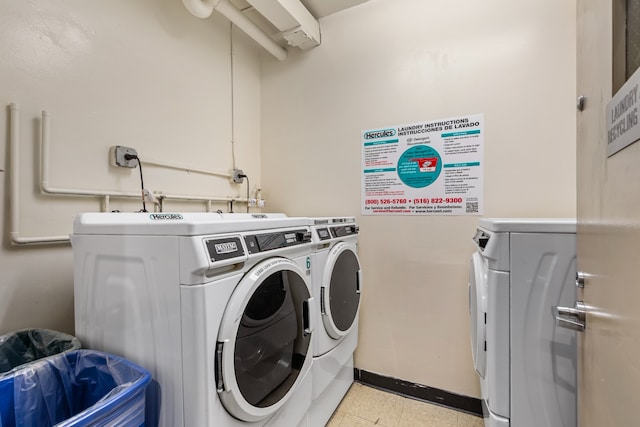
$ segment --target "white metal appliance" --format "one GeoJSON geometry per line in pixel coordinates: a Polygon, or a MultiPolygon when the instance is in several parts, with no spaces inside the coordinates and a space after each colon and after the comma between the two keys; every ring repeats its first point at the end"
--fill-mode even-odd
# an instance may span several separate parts
{"type": "Polygon", "coordinates": [[[576,427],[576,332],[556,326],[553,309],[557,305],[574,306],[576,298],[574,282],[576,271],[576,221],[569,219],[482,219],[473,240],[477,249],[472,257],[469,281],[469,304],[471,316],[471,336],[474,365],[480,379],[486,427],[536,427],[541,426],[576,427]]]}
{"type": "Polygon", "coordinates": [[[150,370],[157,384],[156,393],[150,398],[158,404],[160,411],[146,411],[151,419],[158,413],[162,427],[199,426],[239,427],[306,425],[306,414],[311,402],[311,345],[315,305],[311,295],[309,262],[311,238],[307,218],[288,218],[283,215],[218,214],[210,213],[86,213],[76,217],[73,236],[76,334],[87,347],[120,355],[150,370]]]}
{"type": "Polygon", "coordinates": [[[354,378],[353,354],[357,345],[358,337],[358,322],[362,281],[362,274],[357,253],[357,246],[359,229],[353,217],[309,218],[313,242],[311,256],[313,297],[317,305],[317,326],[313,339],[313,400],[308,417],[310,427],[320,427],[325,425],[353,382],[354,378]]]}

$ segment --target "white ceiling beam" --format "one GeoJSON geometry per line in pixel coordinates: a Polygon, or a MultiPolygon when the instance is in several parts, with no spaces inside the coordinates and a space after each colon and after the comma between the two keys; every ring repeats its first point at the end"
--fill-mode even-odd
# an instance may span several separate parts
{"type": "Polygon", "coordinates": [[[195,16],[201,18],[207,18],[212,14],[214,10],[223,15],[271,54],[279,60],[284,60],[287,56],[286,50],[282,48],[255,24],[240,11],[226,0],[182,0],[185,7],[195,16]]]}
{"type": "Polygon", "coordinates": [[[299,0],[246,0],[252,6],[279,30],[290,45],[306,49],[319,45],[321,40],[319,21],[313,16],[299,0]]]}

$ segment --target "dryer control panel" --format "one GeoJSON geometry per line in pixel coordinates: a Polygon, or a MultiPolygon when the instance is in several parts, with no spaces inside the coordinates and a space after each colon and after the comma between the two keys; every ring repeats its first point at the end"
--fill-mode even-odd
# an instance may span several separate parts
{"type": "Polygon", "coordinates": [[[334,238],[338,238],[346,236],[357,235],[359,231],[359,227],[355,225],[347,225],[343,226],[339,226],[323,228],[316,228],[316,232],[320,240],[328,240],[334,238]]]}
{"type": "Polygon", "coordinates": [[[355,225],[347,225],[343,226],[330,227],[331,234],[334,238],[347,236],[351,235],[358,234],[359,230],[359,227],[355,225]]]}
{"type": "Polygon", "coordinates": [[[294,229],[296,230],[291,230],[269,233],[264,233],[252,235],[248,235],[244,237],[248,252],[250,254],[288,247],[311,242],[311,232],[307,229],[294,229]]]}

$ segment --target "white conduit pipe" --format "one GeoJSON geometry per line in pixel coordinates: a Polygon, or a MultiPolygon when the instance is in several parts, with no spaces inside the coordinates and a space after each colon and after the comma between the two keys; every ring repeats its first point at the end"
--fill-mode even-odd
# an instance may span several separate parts
{"type": "MultiPolygon", "coordinates": [[[[49,157],[50,135],[49,126],[50,117],[48,111],[42,111],[42,130],[41,141],[42,145],[41,166],[41,185],[42,191],[48,194],[55,195],[88,196],[98,196],[105,197],[105,202],[108,206],[109,197],[124,198],[140,198],[140,192],[125,192],[94,190],[82,190],[52,187],[48,184],[49,166],[48,155],[49,157]]],[[[236,201],[240,201],[243,199],[227,197],[168,195],[158,192],[155,196],[171,199],[190,201],[197,201],[208,200],[221,202],[236,201]]],[[[230,178],[231,174],[226,174],[195,170],[191,169],[191,171],[217,176],[230,178]]],[[[173,168],[183,170],[190,170],[177,166],[173,166],[173,168]]],[[[162,165],[166,168],[172,166],[162,165]]],[[[152,164],[160,165],[157,162],[152,164]]]]}
{"type": "Polygon", "coordinates": [[[182,171],[190,173],[195,173],[212,176],[227,178],[232,178],[232,175],[228,173],[209,171],[182,166],[174,164],[145,159],[146,160],[140,160],[145,166],[147,165],[182,171]]]}
{"type": "MultiPolygon", "coordinates": [[[[9,179],[10,183],[9,196],[10,214],[9,219],[10,239],[12,244],[20,245],[29,244],[53,244],[66,243],[70,241],[69,236],[54,236],[20,237],[19,230],[19,152],[20,130],[20,110],[16,103],[10,103],[10,125],[9,148],[10,152],[9,165],[9,179]]],[[[140,193],[131,193],[110,191],[69,189],[52,187],[48,184],[49,164],[48,160],[50,141],[49,131],[50,125],[50,118],[49,113],[43,110],[41,124],[41,161],[40,165],[41,189],[44,193],[54,195],[82,196],[103,197],[102,211],[109,211],[110,197],[125,198],[140,198],[140,193]]],[[[211,202],[248,202],[240,198],[223,197],[165,195],[160,192],[156,195],[163,198],[190,201],[207,201],[210,210],[211,202]]]]}
{"type": "Polygon", "coordinates": [[[284,60],[287,56],[287,51],[281,47],[240,11],[226,0],[182,0],[185,7],[195,16],[201,18],[206,18],[210,16],[214,10],[223,15],[271,54],[279,60],[284,60]]]}
{"type": "Polygon", "coordinates": [[[15,103],[10,103],[10,154],[9,169],[10,191],[9,199],[10,209],[10,238],[12,243],[17,245],[28,244],[39,244],[64,243],[69,242],[69,236],[28,237],[20,237],[19,232],[19,196],[20,192],[19,181],[19,172],[18,168],[19,162],[19,150],[18,148],[20,136],[19,129],[20,125],[19,108],[15,103]]]}
{"type": "Polygon", "coordinates": [[[239,202],[243,203],[247,200],[242,198],[228,197],[218,197],[214,198],[206,196],[187,196],[179,195],[165,194],[161,192],[156,192],[158,193],[154,193],[155,196],[173,200],[194,201],[217,202],[239,202]]]}
{"type": "MultiPolygon", "coordinates": [[[[54,195],[89,196],[101,196],[106,198],[105,202],[108,206],[109,197],[132,198],[140,198],[140,192],[125,192],[94,190],[83,190],[54,187],[50,186],[48,182],[49,174],[49,163],[50,131],[50,114],[46,111],[42,111],[41,130],[41,188],[44,193],[54,195]]],[[[190,200],[194,201],[209,200],[223,202],[227,202],[231,200],[237,201],[241,200],[236,198],[222,197],[196,196],[165,195],[159,192],[158,195],[168,199],[190,200]]],[[[230,174],[211,172],[154,162],[145,162],[141,162],[164,167],[210,175],[231,178],[230,174]]]]}
{"type": "Polygon", "coordinates": [[[47,194],[54,195],[87,196],[106,196],[126,198],[141,198],[140,192],[122,192],[112,191],[90,190],[85,190],[65,188],[53,187],[49,185],[49,158],[50,136],[50,114],[46,111],[42,111],[41,126],[41,152],[40,175],[41,179],[40,186],[42,191],[47,194]]]}

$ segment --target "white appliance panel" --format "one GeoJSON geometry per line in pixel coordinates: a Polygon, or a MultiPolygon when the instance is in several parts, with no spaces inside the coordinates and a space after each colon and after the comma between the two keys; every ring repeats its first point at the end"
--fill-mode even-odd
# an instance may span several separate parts
{"type": "Polygon", "coordinates": [[[576,427],[576,335],[574,331],[556,326],[551,310],[552,306],[574,306],[576,299],[575,283],[576,265],[576,240],[574,234],[511,233],[511,301],[513,309],[511,315],[511,360],[512,402],[511,415],[513,420],[519,420],[518,426],[531,427],[543,425],[553,425],[559,427],[576,427]]]}
{"type": "Polygon", "coordinates": [[[475,252],[472,256],[469,278],[469,302],[471,329],[471,341],[472,357],[476,373],[483,379],[486,377],[487,331],[486,323],[487,317],[487,303],[488,299],[487,278],[487,273],[485,264],[479,253],[475,252]]]}
{"type": "Polygon", "coordinates": [[[524,233],[542,233],[546,234],[551,233],[576,233],[576,218],[487,218],[482,218],[479,222],[479,228],[497,233],[513,232],[524,233]]]}
{"type": "Polygon", "coordinates": [[[181,329],[180,308],[171,301],[179,301],[178,268],[163,260],[179,258],[177,238],[148,236],[142,237],[77,235],[72,237],[74,256],[74,278],[75,332],[85,348],[112,353],[132,361],[149,370],[154,380],[164,384],[163,398],[176,404],[161,406],[161,418],[176,426],[182,423],[182,399],[178,391],[181,387],[182,360],[179,349],[181,329]],[[177,349],[170,352],[166,348],[177,349]]]}
{"type": "Polygon", "coordinates": [[[480,376],[486,427],[536,427],[542,425],[565,427],[576,427],[576,332],[555,326],[553,306],[574,306],[576,295],[574,283],[576,271],[575,219],[502,219],[482,219],[473,240],[477,250],[472,259],[469,284],[470,292],[469,305],[472,316],[474,352],[480,347],[477,343],[485,332],[477,324],[483,319],[478,314],[482,306],[478,282],[485,283],[487,288],[486,345],[486,367],[484,377],[480,376]],[[486,278],[477,272],[486,267],[486,278]],[[475,281],[475,291],[470,290],[475,281]]]}
{"type": "Polygon", "coordinates": [[[510,370],[510,297],[509,293],[510,277],[509,273],[489,269],[487,275],[488,290],[487,341],[487,372],[486,376],[488,386],[487,403],[492,412],[500,416],[510,418],[510,394],[511,386],[509,374],[510,370]]]}

